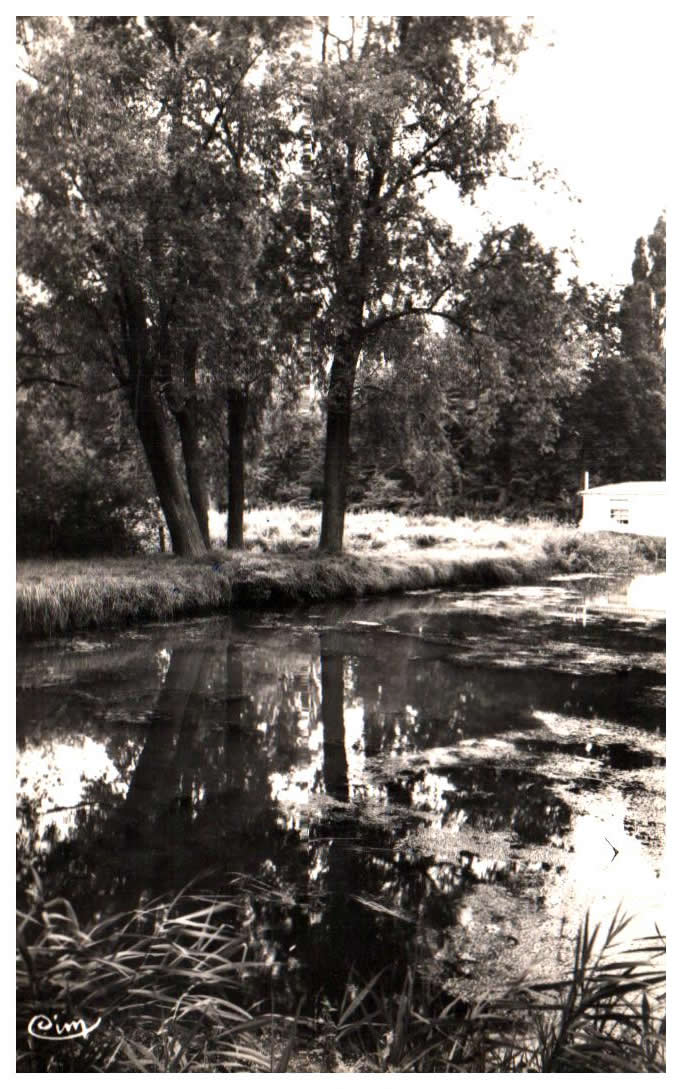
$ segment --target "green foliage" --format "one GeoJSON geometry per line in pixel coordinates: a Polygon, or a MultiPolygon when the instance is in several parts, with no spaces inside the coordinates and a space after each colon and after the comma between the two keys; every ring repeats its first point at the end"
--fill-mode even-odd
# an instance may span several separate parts
{"type": "Polygon", "coordinates": [[[625,288],[618,300],[586,298],[591,326],[602,340],[584,377],[578,397],[565,407],[565,429],[573,434],[582,467],[590,469],[592,485],[628,480],[665,479],[665,359],[664,342],[665,320],[665,220],[661,216],[647,244],[640,238],[636,244],[632,283],[625,288]]]}
{"type": "MultiPolygon", "coordinates": [[[[557,287],[559,269],[555,252],[545,251],[521,224],[505,231],[494,231],[484,239],[473,265],[463,312],[470,326],[477,331],[475,350],[479,376],[472,384],[475,394],[485,393],[483,424],[489,426],[484,472],[480,481],[483,488],[497,487],[501,507],[514,500],[515,495],[530,506],[543,498],[537,469],[542,460],[557,455],[561,403],[576,390],[581,367],[585,364],[585,346],[570,296],[557,287]]],[[[479,439],[479,450],[487,444],[479,439]]],[[[475,436],[476,412],[473,419],[475,436]]]]}
{"type": "Polygon", "coordinates": [[[451,181],[462,197],[470,196],[494,174],[503,170],[511,129],[499,120],[493,99],[481,89],[495,64],[510,65],[523,44],[523,35],[513,34],[501,17],[361,17],[318,17],[321,63],[315,64],[311,146],[313,287],[320,309],[313,327],[313,343],[330,370],[320,369],[327,389],[328,422],[325,457],[325,491],[320,546],[327,551],[341,551],[352,404],[359,356],[382,327],[410,316],[455,311],[466,250],[454,238],[449,226],[428,213],[424,199],[427,184],[436,179],[451,181]]]}
{"type": "Polygon", "coordinates": [[[277,64],[259,80],[250,78],[268,54],[273,60],[299,29],[298,17],[150,17],[76,17],[63,21],[27,62],[31,77],[18,85],[19,264],[22,314],[20,360],[31,360],[32,380],[71,381],[84,364],[111,372],[125,394],[141,436],[172,536],[183,551],[198,551],[198,527],[172,463],[173,429],[157,403],[162,399],[178,425],[189,490],[195,511],[204,504],[198,450],[206,424],[206,402],[225,398],[226,388],[264,387],[263,397],[283,350],[294,358],[295,305],[284,306],[280,293],[286,287],[271,270],[273,249],[284,254],[290,234],[275,222],[276,192],[293,175],[283,147],[289,135],[281,101],[281,78],[277,64]]]}
{"type": "Polygon", "coordinates": [[[575,516],[570,497],[557,494],[556,465],[565,405],[575,399],[591,348],[573,292],[559,289],[557,255],[542,248],[525,227],[519,226],[489,233],[471,264],[461,272],[458,306],[438,328],[415,316],[380,328],[366,343],[359,369],[350,491],[351,500],[372,505],[376,494],[388,507],[426,512],[461,513],[496,508],[514,516],[530,512],[575,516]]]}
{"type": "MultiPolygon", "coordinates": [[[[235,393],[248,399],[247,441],[250,502],[305,502],[323,497],[325,510],[351,504],[425,513],[541,513],[576,519],[575,492],[587,467],[594,483],[664,476],[666,218],[636,244],[631,283],[617,296],[560,281],[557,254],[543,248],[521,223],[490,230],[473,253],[426,208],[428,186],[446,181],[463,200],[508,168],[512,128],[501,120],[486,84],[525,47],[526,31],[513,31],[503,17],[23,16],[16,21],[23,76],[17,86],[18,280],[19,381],[23,389],[70,390],[88,407],[115,382],[141,434],[132,460],[147,458],[167,515],[182,500],[184,526],[206,505],[208,480],[216,503],[225,503],[226,399],[235,393]],[[316,376],[334,421],[327,470],[322,469],[322,426],[305,388],[316,376]],[[166,497],[176,459],[185,468],[174,483],[176,502],[166,497]],[[162,437],[148,431],[154,414],[162,437]]],[[[74,447],[72,471],[59,435],[53,436],[65,456],[41,456],[41,486],[83,533],[127,549],[125,526],[134,521],[129,459],[106,455],[106,476],[120,479],[107,488],[74,447]],[[83,481],[91,474],[109,509],[123,511],[118,528],[100,514],[83,481]]],[[[34,519],[21,482],[21,541],[41,539],[40,516],[34,519]]],[[[102,438],[89,431],[84,446],[94,454],[107,444],[104,414],[93,408],[102,438]]],[[[176,536],[187,552],[199,551],[199,525],[176,536]]]]}
{"type": "Polygon", "coordinates": [[[618,298],[572,283],[561,289],[555,253],[543,249],[522,225],[489,234],[463,277],[460,304],[442,330],[421,324],[414,318],[387,326],[367,341],[358,372],[349,492],[352,503],[423,512],[554,516],[573,523],[581,516],[577,494],[586,467],[594,484],[631,479],[662,479],[665,474],[665,375],[660,335],[665,323],[665,223],[661,219],[650,239],[648,264],[643,244],[638,244],[635,271],[641,279],[618,298]]]}
{"type": "Polygon", "coordinates": [[[292,406],[284,399],[273,399],[265,412],[257,439],[253,446],[247,474],[250,503],[255,506],[298,504],[306,505],[321,498],[322,418],[319,405],[307,395],[292,406]]]}
{"type": "Polygon", "coordinates": [[[444,338],[435,334],[422,320],[412,318],[395,326],[387,325],[367,344],[359,369],[350,473],[349,494],[352,503],[399,511],[446,513],[451,510],[451,497],[458,469],[451,438],[451,427],[454,410],[450,377],[452,360],[447,351],[444,338]]]}

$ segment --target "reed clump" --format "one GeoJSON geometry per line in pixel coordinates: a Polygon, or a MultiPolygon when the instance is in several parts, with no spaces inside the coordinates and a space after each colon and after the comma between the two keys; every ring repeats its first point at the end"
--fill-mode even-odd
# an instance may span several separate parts
{"type": "MultiPolygon", "coordinates": [[[[105,917],[87,927],[81,925],[71,904],[66,899],[45,900],[36,874],[32,910],[19,914],[17,989],[17,1068],[19,1072],[153,1072],[270,1071],[275,1065],[271,1051],[263,1043],[264,1029],[271,1037],[275,1020],[245,1001],[245,977],[269,973],[269,966],[250,959],[248,943],[226,919],[237,906],[235,898],[202,896],[185,891],[174,899],[149,901],[133,912],[105,917]],[[59,1025],[81,1021],[97,1029],[66,1044],[27,1033],[27,1025],[40,1013],[59,1025]]],[[[279,1035],[291,1019],[276,1018],[279,1035]]]]}
{"type": "Polygon", "coordinates": [[[17,571],[16,625],[18,638],[41,638],[74,631],[167,620],[225,610],[235,606],[290,605],[438,587],[477,586],[490,587],[541,580],[557,573],[646,570],[665,559],[665,541],[610,533],[582,534],[577,529],[539,520],[522,523],[438,518],[418,519],[385,512],[358,512],[349,516],[344,555],[324,557],[315,551],[319,512],[286,508],[249,512],[246,527],[246,549],[237,553],[218,548],[195,561],[162,554],[118,559],[21,562],[17,571]]]}
{"type": "Polygon", "coordinates": [[[239,896],[203,896],[186,890],[174,899],[149,902],[131,913],[103,918],[84,928],[67,900],[45,900],[37,877],[32,909],[20,915],[18,937],[17,1066],[19,1072],[473,1072],[661,1072],[665,1070],[664,941],[659,932],[626,948],[621,941],[629,920],[618,912],[604,934],[586,918],[577,935],[573,971],[565,978],[546,981],[521,980],[498,993],[465,1000],[429,979],[428,964],[410,967],[398,992],[385,989],[382,971],[366,983],[350,980],[339,1003],[317,995],[309,1011],[300,999],[296,1009],[274,1014],[250,998],[249,980],[260,979],[264,995],[275,966],[260,961],[248,939],[230,921],[239,896]],[[41,1012],[63,1024],[80,1019],[98,1026],[85,1038],[58,1042],[28,1035],[28,1022],[41,1012]]]}
{"type": "Polygon", "coordinates": [[[576,937],[573,972],[564,979],[538,981],[524,977],[502,991],[465,1001],[431,985],[415,968],[408,969],[401,992],[391,994],[382,989],[379,975],[363,987],[348,986],[335,1023],[338,1047],[347,1068],[361,1072],[466,1073],[664,1073],[666,1052],[665,974],[660,962],[665,953],[665,941],[659,931],[627,948],[619,940],[631,920],[617,911],[600,943],[600,925],[591,926],[588,913],[576,937]]]}

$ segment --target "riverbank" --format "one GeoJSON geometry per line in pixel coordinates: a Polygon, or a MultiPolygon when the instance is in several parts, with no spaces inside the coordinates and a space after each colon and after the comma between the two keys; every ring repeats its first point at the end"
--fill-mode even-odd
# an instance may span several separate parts
{"type": "Polygon", "coordinates": [[[316,512],[287,508],[249,513],[246,528],[246,550],[234,553],[217,548],[196,560],[161,554],[135,557],[53,561],[27,560],[17,564],[16,631],[19,639],[42,638],[86,629],[119,627],[146,621],[171,620],[241,607],[275,607],[439,587],[475,586],[488,587],[535,582],[559,573],[646,571],[665,561],[665,540],[608,533],[585,534],[575,528],[538,520],[526,523],[432,517],[412,518],[381,512],[350,514],[347,519],[346,552],[340,556],[320,556],[315,550],[319,517],[316,512]]]}

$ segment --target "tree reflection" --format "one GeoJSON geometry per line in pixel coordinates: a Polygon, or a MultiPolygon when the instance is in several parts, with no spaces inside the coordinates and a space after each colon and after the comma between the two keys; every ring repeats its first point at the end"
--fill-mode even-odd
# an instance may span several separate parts
{"type": "Polygon", "coordinates": [[[296,916],[296,945],[306,966],[305,983],[311,993],[322,992],[338,1000],[353,968],[364,977],[384,969],[388,983],[401,980],[418,944],[432,938],[437,923],[442,923],[452,906],[452,887],[442,891],[428,874],[430,859],[398,846],[406,827],[403,820],[381,823],[365,819],[362,803],[350,795],[345,718],[347,672],[352,684],[356,678],[355,668],[344,653],[344,641],[337,633],[324,632],[319,643],[322,688],[320,713],[323,727],[323,785],[326,795],[341,805],[329,807],[311,821],[307,888],[301,898],[303,909],[296,916]]]}
{"type": "MultiPolygon", "coordinates": [[[[176,647],[170,651],[167,670],[146,728],[138,759],[127,768],[124,798],[100,781],[88,785],[74,831],[66,843],[53,842],[42,863],[54,888],[89,905],[105,900],[110,907],[134,906],[141,893],[175,892],[204,869],[266,876],[273,889],[299,890],[292,900],[251,899],[253,940],[280,958],[293,943],[308,965],[315,964],[320,989],[334,976],[342,987],[352,964],[402,965],[417,941],[433,944],[456,899],[467,893],[472,867],[434,868],[432,855],[408,847],[410,830],[434,817],[445,827],[454,814],[463,812],[472,828],[505,831],[525,842],[543,842],[571,818],[566,806],[558,805],[543,777],[481,760],[465,767],[431,767],[430,774],[443,780],[438,810],[431,810],[422,789],[426,772],[408,769],[382,778],[390,817],[380,821],[350,784],[345,715],[349,700],[362,707],[362,734],[365,756],[419,753],[432,746],[449,744],[479,719],[504,717],[521,697],[506,678],[506,697],[482,683],[490,678],[474,670],[456,670],[446,661],[413,661],[410,641],[392,639],[388,655],[350,657],[347,633],[326,631],[320,636],[318,665],[308,656],[283,657],[283,636],[274,637],[268,652],[232,639],[176,647]],[[335,804],[292,829],[272,795],[271,774],[280,769],[293,781],[299,761],[311,759],[301,722],[321,724],[321,776],[316,788],[335,804]],[[310,847],[304,848],[300,832],[308,832],[310,847]]],[[[126,747],[117,745],[121,764],[126,747]]]]}
{"type": "Polygon", "coordinates": [[[320,656],[322,692],[321,715],[323,727],[323,765],[324,787],[327,794],[341,802],[347,802],[349,797],[348,774],[348,766],[345,746],[344,699],[344,665],[345,659],[336,633],[324,633],[321,637],[321,651],[320,656]]]}
{"type": "Polygon", "coordinates": [[[199,703],[210,651],[180,648],[172,651],[170,664],[148,728],[145,744],[132,776],[125,801],[119,812],[121,823],[129,834],[142,835],[145,821],[149,815],[175,797],[182,798],[181,782],[191,759],[199,717],[199,703]]]}
{"type": "MultiPolygon", "coordinates": [[[[37,863],[49,893],[67,896],[87,912],[105,902],[110,909],[134,906],[140,894],[174,893],[202,869],[247,871],[269,857],[272,838],[279,836],[275,810],[270,798],[268,750],[258,729],[257,704],[246,697],[242,656],[239,647],[216,644],[173,648],[165,677],[148,722],[140,754],[129,774],[125,795],[98,780],[85,785],[73,829],[66,840],[46,842],[37,863]]],[[[19,840],[20,867],[25,873],[33,851],[41,799],[24,797],[20,802],[24,831],[19,840]]]]}

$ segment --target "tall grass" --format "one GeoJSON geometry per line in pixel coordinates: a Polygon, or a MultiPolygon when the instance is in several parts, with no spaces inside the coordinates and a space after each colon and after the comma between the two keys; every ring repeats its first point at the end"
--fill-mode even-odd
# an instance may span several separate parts
{"type": "Polygon", "coordinates": [[[37,882],[32,910],[20,916],[18,939],[17,1063],[19,1072],[315,1072],[661,1072],[665,1069],[664,941],[659,933],[627,950],[620,941],[629,920],[618,913],[599,942],[600,929],[586,918],[578,933],[571,977],[550,981],[523,980],[499,993],[465,1001],[429,982],[426,964],[409,967],[401,991],[392,994],[382,987],[382,972],[364,984],[350,980],[337,1007],[318,995],[314,1014],[299,1008],[276,1016],[247,999],[249,977],[267,978],[272,969],[251,957],[249,942],[226,921],[237,902],[229,897],[205,897],[188,891],[172,900],[152,902],[129,914],[104,918],[85,929],[66,900],[45,901],[37,882]],[[37,1041],[26,1034],[29,1018],[42,1011],[63,1021],[82,1017],[90,1024],[101,1016],[101,1024],[85,1041],[37,1041]]]}
{"type": "Polygon", "coordinates": [[[17,636],[22,637],[42,636],[96,627],[120,626],[147,620],[165,620],[230,606],[231,584],[229,574],[208,563],[198,564],[160,555],[153,557],[93,561],[27,562],[17,567],[17,636]]]}
{"type": "Polygon", "coordinates": [[[627,949],[618,941],[630,920],[618,912],[599,943],[600,925],[591,927],[588,914],[576,938],[573,971],[569,978],[538,982],[523,978],[500,994],[483,994],[473,1002],[447,996],[429,986],[414,968],[408,970],[401,993],[388,995],[381,988],[378,976],[362,989],[348,988],[337,1019],[338,1040],[348,1036],[353,1043],[344,1050],[366,1072],[542,1072],[551,1073],[662,1072],[665,1068],[666,1039],[664,973],[659,963],[665,952],[665,942],[659,932],[627,949]]]}
{"type": "MultiPolygon", "coordinates": [[[[39,880],[35,876],[34,906],[28,914],[19,913],[17,993],[17,1070],[43,1072],[163,1072],[255,1070],[270,1071],[278,1065],[271,1047],[264,1046],[262,1034],[265,1029],[271,1037],[275,1019],[244,1002],[244,979],[255,972],[268,976],[269,966],[250,960],[248,944],[223,918],[238,906],[235,900],[184,893],[169,901],[153,900],[132,913],[109,916],[86,928],[81,926],[70,903],[64,899],[44,900],[39,880]],[[89,1026],[101,1017],[101,1024],[86,1039],[55,1043],[28,1036],[27,1026],[32,1017],[42,1012],[62,1022],[83,1018],[89,1026]]],[[[289,1019],[280,1018],[278,1024],[280,1039],[289,1019]]]]}
{"type": "Polygon", "coordinates": [[[378,511],[349,514],[345,555],[325,558],[315,551],[319,513],[285,507],[248,513],[245,551],[235,553],[217,549],[195,561],[167,555],[84,561],[25,561],[17,566],[17,635],[21,638],[39,637],[96,627],[112,627],[148,620],[163,620],[227,609],[234,606],[302,604],[337,598],[457,585],[493,586],[540,580],[558,572],[643,569],[664,558],[664,541],[616,534],[583,534],[575,529],[540,521],[512,524],[501,521],[452,520],[433,516],[417,519],[378,511]]]}

